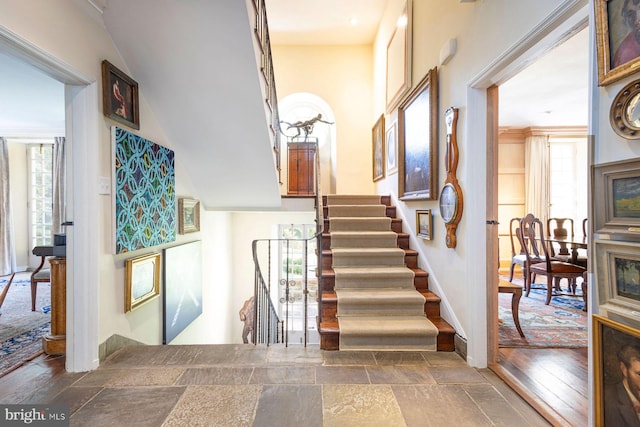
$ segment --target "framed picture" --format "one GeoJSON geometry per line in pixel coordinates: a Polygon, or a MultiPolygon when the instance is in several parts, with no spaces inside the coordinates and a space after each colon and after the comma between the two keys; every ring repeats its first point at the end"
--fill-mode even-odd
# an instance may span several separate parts
{"type": "Polygon", "coordinates": [[[381,115],[372,129],[372,141],[373,145],[372,149],[373,157],[373,180],[374,182],[384,178],[385,162],[385,138],[384,115],[381,115]]]}
{"type": "Polygon", "coordinates": [[[386,171],[387,175],[391,175],[392,173],[396,173],[398,169],[397,154],[397,125],[395,121],[386,131],[385,146],[386,144],[386,171]]]}
{"type": "Polygon", "coordinates": [[[595,210],[594,214],[595,232],[599,233],[633,235],[640,237],[640,159],[634,159],[593,165],[593,179],[595,210]]]}
{"type": "Polygon", "coordinates": [[[202,291],[202,245],[200,240],[164,249],[163,290],[163,344],[169,344],[197,318],[201,315],[203,310],[202,291]]]}
{"type": "Polygon", "coordinates": [[[401,200],[416,200],[421,199],[436,200],[438,188],[437,154],[438,150],[437,111],[438,96],[437,91],[437,68],[432,68],[402,104],[398,107],[399,155],[399,186],[398,195],[401,200]]]}
{"type": "Polygon", "coordinates": [[[102,61],[103,107],[103,112],[105,116],[120,123],[135,129],[140,129],[139,114],[139,91],[137,82],[106,60],[102,61]]]}
{"type": "Polygon", "coordinates": [[[595,272],[597,280],[598,304],[602,309],[615,313],[636,322],[640,322],[640,243],[636,242],[609,240],[595,240],[595,272]]]}
{"type": "Polygon", "coordinates": [[[181,198],[178,203],[179,217],[179,233],[182,234],[200,231],[200,203],[198,200],[186,198],[181,198]]]}
{"type": "Polygon", "coordinates": [[[176,208],[175,185],[174,151],[120,128],[112,126],[112,162],[113,168],[112,199],[114,214],[114,253],[119,254],[172,242],[176,237],[176,208]]]}
{"type": "Polygon", "coordinates": [[[640,330],[631,327],[608,318],[593,314],[593,334],[594,390],[594,399],[595,419],[594,425],[608,427],[637,424],[637,416],[627,390],[638,393],[638,384],[632,379],[640,369],[640,330]]]}
{"type": "Polygon", "coordinates": [[[411,87],[411,81],[412,23],[412,0],[406,0],[403,10],[397,21],[387,45],[386,60],[386,102],[387,112],[391,112],[408,91],[411,87]]]}
{"type": "Polygon", "coordinates": [[[422,238],[426,240],[432,240],[432,220],[431,209],[427,210],[416,210],[416,224],[417,236],[422,238]]]}
{"type": "Polygon", "coordinates": [[[635,73],[640,69],[640,45],[637,40],[640,40],[640,27],[636,22],[636,15],[640,12],[635,2],[624,0],[595,0],[596,41],[597,47],[599,85],[603,86],[635,73]]]}
{"type": "Polygon", "coordinates": [[[155,253],[125,260],[125,300],[124,309],[125,313],[133,310],[142,304],[159,295],[160,291],[160,284],[161,262],[159,253],[155,253]]]}

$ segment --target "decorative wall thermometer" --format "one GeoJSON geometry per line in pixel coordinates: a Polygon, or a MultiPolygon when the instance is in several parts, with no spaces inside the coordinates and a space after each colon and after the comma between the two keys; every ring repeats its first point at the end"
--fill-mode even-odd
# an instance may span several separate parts
{"type": "Polygon", "coordinates": [[[439,202],[441,215],[446,227],[446,246],[450,248],[456,248],[456,230],[462,215],[463,207],[463,195],[456,176],[459,154],[457,143],[457,128],[458,108],[450,107],[444,113],[446,129],[447,129],[447,144],[445,158],[445,162],[447,174],[444,187],[442,189],[439,202]]]}

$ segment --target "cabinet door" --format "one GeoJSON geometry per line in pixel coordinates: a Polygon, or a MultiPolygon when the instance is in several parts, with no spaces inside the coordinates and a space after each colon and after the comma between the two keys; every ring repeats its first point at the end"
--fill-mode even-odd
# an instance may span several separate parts
{"type": "Polygon", "coordinates": [[[316,192],[314,190],[315,176],[315,144],[303,143],[290,143],[288,146],[288,194],[303,195],[312,195],[316,192]]]}

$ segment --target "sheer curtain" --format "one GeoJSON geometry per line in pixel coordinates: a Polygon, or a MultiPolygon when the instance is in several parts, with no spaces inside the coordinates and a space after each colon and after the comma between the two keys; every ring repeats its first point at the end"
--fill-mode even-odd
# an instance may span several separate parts
{"type": "Polygon", "coordinates": [[[10,186],[8,144],[4,137],[0,137],[0,234],[0,275],[7,275],[16,271],[16,262],[15,247],[11,209],[10,196],[10,186]]]}
{"type": "Polygon", "coordinates": [[[66,141],[65,137],[55,137],[55,142],[53,148],[53,171],[52,176],[53,196],[52,211],[53,209],[52,220],[52,234],[63,232],[61,224],[66,218],[66,206],[65,202],[66,192],[66,141]]]}
{"type": "Polygon", "coordinates": [[[550,201],[550,188],[549,183],[550,165],[548,136],[545,135],[541,136],[529,136],[525,140],[525,213],[531,213],[538,218],[546,225],[550,201]]]}

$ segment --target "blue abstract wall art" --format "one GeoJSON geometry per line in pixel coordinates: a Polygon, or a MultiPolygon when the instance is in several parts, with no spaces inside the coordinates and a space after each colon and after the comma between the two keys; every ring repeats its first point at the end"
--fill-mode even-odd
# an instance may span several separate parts
{"type": "Polygon", "coordinates": [[[118,254],[172,242],[176,237],[176,212],[174,151],[118,127],[112,127],[114,178],[113,192],[115,201],[115,253],[118,254]]]}

